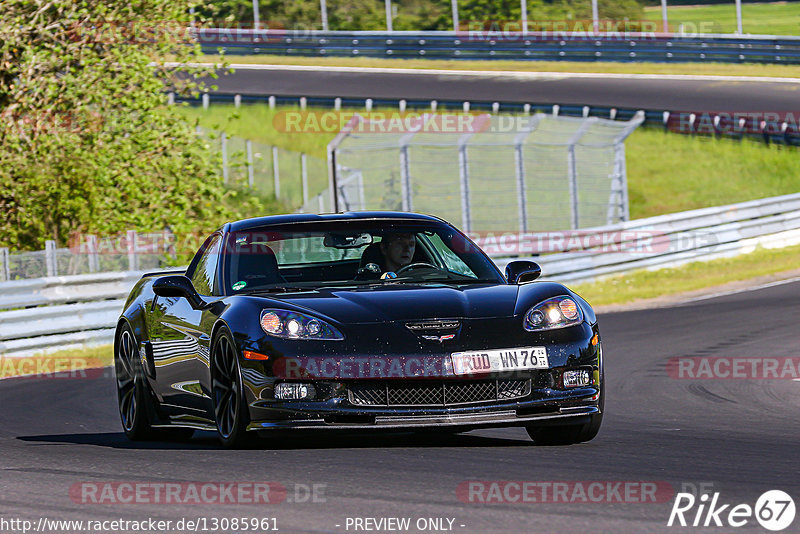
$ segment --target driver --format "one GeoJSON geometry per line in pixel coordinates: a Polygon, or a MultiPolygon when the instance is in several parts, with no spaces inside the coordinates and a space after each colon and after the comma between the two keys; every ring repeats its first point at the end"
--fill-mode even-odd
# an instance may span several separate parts
{"type": "Polygon", "coordinates": [[[380,243],[380,250],[384,260],[382,266],[387,271],[395,272],[401,268],[411,263],[414,256],[416,243],[415,236],[413,233],[392,233],[385,236],[380,243]]]}

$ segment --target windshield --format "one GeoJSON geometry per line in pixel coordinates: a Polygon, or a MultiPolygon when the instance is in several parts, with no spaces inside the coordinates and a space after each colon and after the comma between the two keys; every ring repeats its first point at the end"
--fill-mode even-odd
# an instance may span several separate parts
{"type": "Polygon", "coordinates": [[[393,283],[450,283],[461,284],[493,282],[502,284],[502,278],[494,265],[474,244],[453,228],[436,221],[382,220],[299,223],[251,229],[229,233],[226,242],[223,280],[228,294],[296,288],[393,283]]]}

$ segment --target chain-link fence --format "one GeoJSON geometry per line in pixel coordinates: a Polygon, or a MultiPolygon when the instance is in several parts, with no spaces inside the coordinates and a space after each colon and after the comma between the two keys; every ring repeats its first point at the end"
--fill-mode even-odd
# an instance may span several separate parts
{"type": "MultiPolygon", "coordinates": [[[[538,113],[532,116],[462,115],[453,117],[425,114],[404,132],[386,133],[386,125],[375,125],[358,115],[328,147],[335,170],[338,210],[402,210],[433,214],[461,225],[465,231],[530,230],[557,230],[611,224],[628,219],[628,208],[624,140],[643,120],[641,113],[629,121],[614,121],[592,117],[580,118],[555,116],[538,113]]],[[[332,210],[333,198],[329,191],[321,195],[316,210],[313,201],[305,207],[310,211],[332,210]]]]}
{"type": "Polygon", "coordinates": [[[226,183],[246,185],[264,194],[273,195],[285,203],[291,210],[304,205],[327,186],[327,163],[324,159],[289,150],[279,147],[230,135],[226,133],[198,128],[198,134],[203,135],[211,147],[218,149],[221,154],[222,165],[220,173],[226,183]]]}

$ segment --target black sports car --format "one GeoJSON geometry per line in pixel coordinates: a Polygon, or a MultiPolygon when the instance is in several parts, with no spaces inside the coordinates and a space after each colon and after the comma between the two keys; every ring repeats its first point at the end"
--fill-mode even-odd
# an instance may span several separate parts
{"type": "Polygon", "coordinates": [[[591,307],[579,296],[558,283],[534,281],[541,273],[536,262],[512,261],[504,273],[465,235],[439,218],[409,213],[366,212],[325,215],[282,215],[229,223],[208,237],[185,272],[148,273],[133,288],[118,323],[115,341],[115,366],[119,407],[125,433],[132,440],[190,436],[194,429],[216,430],[225,446],[239,446],[255,435],[266,437],[278,429],[433,429],[458,432],[483,427],[524,426],[535,443],[572,443],[590,440],[597,434],[603,417],[603,358],[596,317],[591,307]]]}

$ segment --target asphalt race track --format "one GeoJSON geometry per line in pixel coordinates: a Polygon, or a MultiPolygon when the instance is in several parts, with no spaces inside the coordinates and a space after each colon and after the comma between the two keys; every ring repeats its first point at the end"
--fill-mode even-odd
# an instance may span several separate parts
{"type": "Polygon", "coordinates": [[[764,112],[793,113],[796,122],[800,113],[800,83],[772,81],[750,81],[738,79],[694,79],[677,77],[655,78],[615,75],[596,75],[588,76],[564,74],[549,76],[502,75],[430,74],[415,72],[396,73],[367,69],[354,71],[331,69],[263,68],[242,66],[233,72],[208,82],[219,87],[217,93],[230,94],[321,97],[406,99],[440,100],[444,94],[450,100],[514,102],[522,103],[601,106],[678,111],[711,112],[764,112]]]}
{"type": "MultiPolygon", "coordinates": [[[[16,379],[0,381],[0,455],[2,462],[0,509],[1,518],[105,519],[274,517],[281,532],[346,532],[347,517],[401,517],[454,519],[452,531],[467,533],[568,533],[727,532],[738,530],[766,532],[751,518],[743,529],[666,527],[675,492],[704,484],[707,492],[720,492],[720,502],[753,505],[760,494],[769,489],[782,489],[799,502],[800,382],[789,380],[676,380],[667,374],[666,361],[679,356],[797,357],[799,283],[795,282],[661,309],[609,314],[600,317],[607,368],[607,416],[599,436],[590,443],[566,447],[534,447],[521,429],[484,430],[450,437],[404,434],[286,437],[265,444],[265,449],[230,451],[219,448],[211,434],[198,433],[189,443],[131,443],[120,433],[113,379],[16,379]],[[70,489],[84,482],[101,484],[112,481],[172,482],[181,481],[274,481],[288,488],[288,501],[278,504],[85,504],[70,497],[70,489]],[[619,481],[668,483],[672,491],[660,503],[477,503],[458,500],[458,484],[470,480],[497,481],[619,481]],[[312,484],[326,485],[316,493],[318,502],[301,502],[312,484]]],[[[796,532],[799,519],[785,532],[796,532]]]]}

